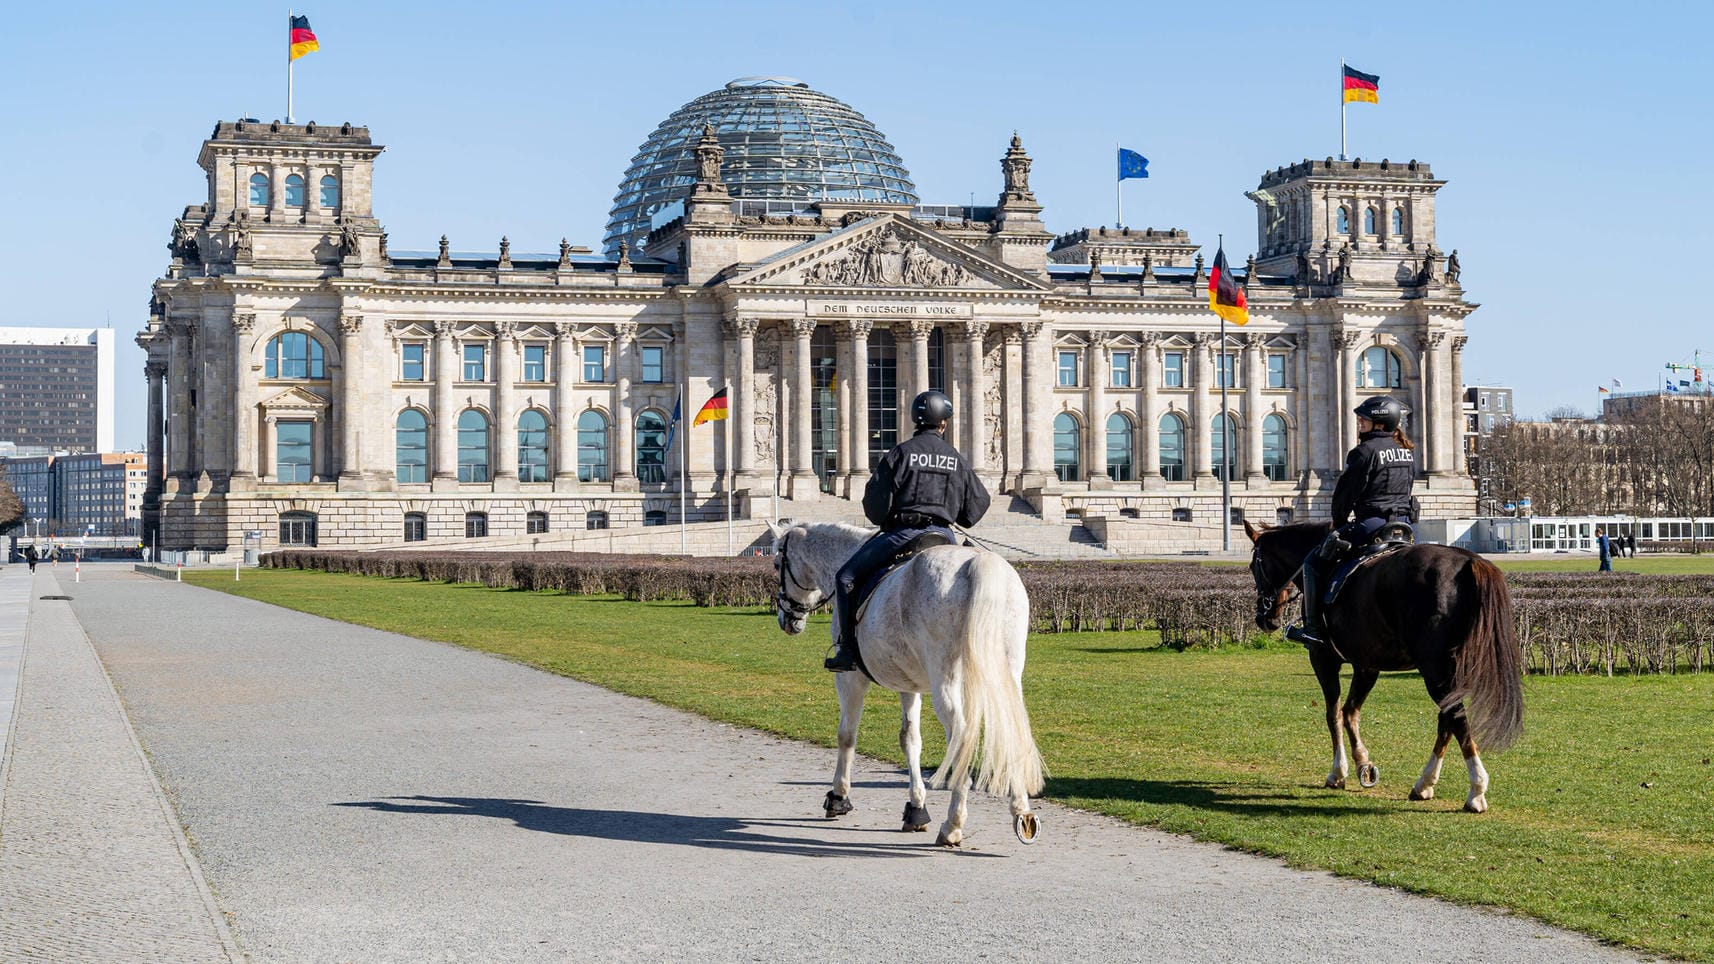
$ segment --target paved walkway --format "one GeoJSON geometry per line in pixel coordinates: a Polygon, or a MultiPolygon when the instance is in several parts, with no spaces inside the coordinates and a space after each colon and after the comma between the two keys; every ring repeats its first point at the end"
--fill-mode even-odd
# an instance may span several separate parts
{"type": "MultiPolygon", "coordinates": [[[[469,651],[319,619],[192,587],[111,570],[88,572],[70,607],[107,665],[242,949],[253,961],[878,960],[1422,961],[1605,961],[1629,956],[1525,919],[1413,897],[1054,807],[1043,807],[1043,842],[1026,849],[1012,838],[1003,803],[974,800],[966,851],[937,852],[930,837],[897,833],[904,781],[890,766],[860,764],[853,816],[834,824],[819,818],[831,752],[710,722],[469,651]]],[[[8,819],[53,824],[84,783],[108,774],[64,773],[54,796],[21,797],[21,775],[53,764],[24,753],[35,719],[107,699],[107,722],[89,734],[116,771],[133,748],[65,604],[36,602],[8,819]],[[37,706],[38,675],[83,688],[37,706]]],[[[17,904],[0,903],[0,932],[39,933],[50,908],[91,904],[74,869],[111,848],[91,837],[39,856],[52,871],[17,904]]],[[[163,876],[142,892],[177,895],[181,921],[196,919],[184,862],[157,844],[151,866],[163,876]]],[[[194,960],[164,929],[131,947],[133,959],[194,960]]],[[[83,961],[80,945],[58,944],[39,956],[83,961]]],[[[221,945],[210,938],[194,948],[211,956],[221,945]]],[[[107,876],[102,859],[85,876],[107,876]]]]}

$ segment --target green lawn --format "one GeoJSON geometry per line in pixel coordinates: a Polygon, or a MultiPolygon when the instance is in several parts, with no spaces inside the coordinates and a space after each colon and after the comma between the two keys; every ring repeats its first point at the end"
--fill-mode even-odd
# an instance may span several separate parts
{"type": "MultiPolygon", "coordinates": [[[[1653,556],[1645,555],[1634,558],[1614,558],[1611,563],[1615,572],[1659,575],[1714,574],[1714,555],[1681,555],[1653,556]]],[[[1569,555],[1553,558],[1510,559],[1496,555],[1486,557],[1505,572],[1594,572],[1598,570],[1598,559],[1592,555],[1569,555]]]]}
{"type": "MultiPolygon", "coordinates": [[[[1511,907],[1545,920],[1657,953],[1714,960],[1714,768],[1709,741],[1714,676],[1527,679],[1527,736],[1515,750],[1488,758],[1491,812],[1477,817],[1458,812],[1468,783],[1454,750],[1434,802],[1405,800],[1433,738],[1433,708],[1415,674],[1386,674],[1365,709],[1365,737],[1383,772],[1381,785],[1369,791],[1328,791],[1319,786],[1330,762],[1317,686],[1301,650],[1278,641],[1260,649],[1176,653],[1160,650],[1153,633],[1034,635],[1025,684],[1038,738],[1052,773],[1047,795],[1062,802],[1343,874],[1458,900],[1511,907]]],[[[726,721],[830,746],[838,714],[829,677],[818,666],[827,640],[825,616],[804,637],[785,637],[768,611],[719,609],[300,572],[248,571],[240,584],[217,572],[184,573],[190,582],[364,625],[465,645],[726,721]]],[[[876,689],[859,745],[867,755],[896,760],[897,699],[876,689]]],[[[893,807],[895,791],[866,791],[859,806],[893,807]]],[[[939,760],[941,736],[930,722],[925,760],[939,760]]]]}

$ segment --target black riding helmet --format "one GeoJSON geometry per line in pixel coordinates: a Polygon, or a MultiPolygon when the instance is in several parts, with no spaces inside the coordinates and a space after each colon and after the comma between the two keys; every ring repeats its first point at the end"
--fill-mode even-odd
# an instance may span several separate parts
{"type": "Polygon", "coordinates": [[[1408,411],[1396,398],[1384,395],[1376,395],[1366,399],[1354,410],[1355,414],[1373,422],[1381,429],[1391,431],[1398,430],[1403,417],[1408,411]]]}
{"type": "Polygon", "coordinates": [[[950,421],[953,415],[953,406],[948,396],[939,391],[930,390],[918,394],[913,401],[911,408],[911,415],[913,423],[918,426],[934,428],[950,421]]]}

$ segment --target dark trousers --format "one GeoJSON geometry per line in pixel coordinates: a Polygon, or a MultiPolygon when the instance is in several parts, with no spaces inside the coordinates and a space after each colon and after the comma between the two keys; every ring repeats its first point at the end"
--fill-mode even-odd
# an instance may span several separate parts
{"type": "Polygon", "coordinates": [[[1304,590],[1302,605],[1305,626],[1321,638],[1325,638],[1325,625],[1321,597],[1330,571],[1350,548],[1367,544],[1377,531],[1389,522],[1387,518],[1373,517],[1355,521],[1333,530],[1324,541],[1306,557],[1303,570],[1304,590]]]}
{"type": "Polygon", "coordinates": [[[839,643],[841,647],[855,648],[856,613],[852,598],[857,588],[874,573],[884,567],[912,540],[927,530],[921,528],[902,528],[882,531],[869,539],[845,564],[837,574],[835,597],[835,606],[840,630],[839,643]]]}

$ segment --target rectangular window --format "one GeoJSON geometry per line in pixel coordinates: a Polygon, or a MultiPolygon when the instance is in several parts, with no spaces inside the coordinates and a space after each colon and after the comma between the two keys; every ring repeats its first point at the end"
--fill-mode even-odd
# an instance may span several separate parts
{"type": "Polygon", "coordinates": [[[1481,393],[1479,396],[1479,409],[1486,410],[1489,406],[1489,397],[1488,393],[1481,393]]]}
{"type": "Polygon", "coordinates": [[[276,423],[275,456],[277,481],[284,483],[311,482],[312,462],[312,423],[305,421],[281,421],[276,423]]]}
{"type": "Polygon", "coordinates": [[[1073,351],[1063,351],[1058,353],[1058,377],[1057,384],[1061,387],[1074,387],[1078,385],[1077,371],[1078,353],[1073,351]]]}
{"type": "Polygon", "coordinates": [[[1132,358],[1132,353],[1127,351],[1113,353],[1110,382],[1112,387],[1121,388],[1129,388],[1132,384],[1131,370],[1132,358]]]}
{"type": "Polygon", "coordinates": [[[664,381],[664,348],[657,346],[644,346],[641,351],[642,373],[642,382],[647,383],[660,383],[664,381]]]}
{"type": "Polygon", "coordinates": [[[1229,389],[1237,387],[1236,378],[1236,355],[1228,352],[1222,352],[1217,355],[1217,368],[1213,387],[1217,388],[1224,387],[1229,389]]]}
{"type": "Polygon", "coordinates": [[[470,382],[480,382],[486,380],[486,345],[464,345],[463,350],[463,381],[470,382]]]}
{"type": "Polygon", "coordinates": [[[546,382],[546,345],[525,345],[523,351],[524,358],[523,371],[523,381],[528,382],[546,382]]]}
{"type": "Polygon", "coordinates": [[[1269,354],[1267,358],[1267,387],[1271,389],[1282,389],[1286,387],[1286,375],[1285,370],[1286,356],[1282,354],[1269,354]]]}
{"type": "Polygon", "coordinates": [[[583,382],[598,383],[606,381],[606,348],[602,346],[585,346],[583,350],[583,382]]]}
{"type": "Polygon", "coordinates": [[[1170,388],[1184,388],[1184,353],[1177,351],[1163,352],[1163,387],[1170,388]]]}
{"type": "Polygon", "coordinates": [[[426,346],[421,343],[406,343],[401,346],[401,381],[425,381],[425,362],[426,346]]]}

